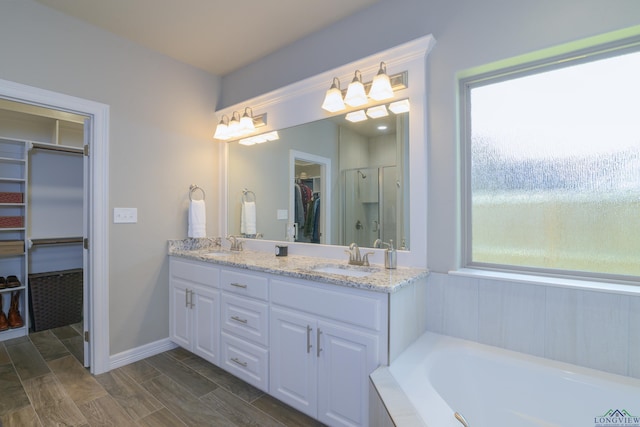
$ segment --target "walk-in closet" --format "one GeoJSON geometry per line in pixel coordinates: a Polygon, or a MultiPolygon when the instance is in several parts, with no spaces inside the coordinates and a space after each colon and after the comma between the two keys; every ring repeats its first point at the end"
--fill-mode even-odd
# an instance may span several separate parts
{"type": "MultiPolygon", "coordinates": [[[[33,332],[70,326],[82,334],[84,295],[83,265],[84,205],[84,117],[76,114],[0,99],[0,294],[2,301],[0,316],[0,341],[27,335],[33,332]]],[[[82,344],[76,346],[82,351],[82,344]]]]}

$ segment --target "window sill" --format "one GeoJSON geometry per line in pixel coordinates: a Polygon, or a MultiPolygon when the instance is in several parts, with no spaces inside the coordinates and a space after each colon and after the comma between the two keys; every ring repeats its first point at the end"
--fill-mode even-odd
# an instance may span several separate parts
{"type": "Polygon", "coordinates": [[[458,276],[480,279],[505,281],[547,286],[578,289],[582,290],[640,296],[640,286],[631,284],[612,283],[590,280],[582,280],[559,277],[545,276],[506,272],[468,268],[461,268],[461,269],[449,271],[448,274],[458,276]]]}

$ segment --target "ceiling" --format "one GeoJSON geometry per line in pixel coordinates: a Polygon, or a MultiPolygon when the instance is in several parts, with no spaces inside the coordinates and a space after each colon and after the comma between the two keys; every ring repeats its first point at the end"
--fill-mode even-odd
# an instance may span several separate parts
{"type": "Polygon", "coordinates": [[[216,75],[222,76],[265,56],[293,42],[330,25],[375,3],[380,0],[210,0],[35,0],[40,3],[89,23],[148,48],[216,75]]]}

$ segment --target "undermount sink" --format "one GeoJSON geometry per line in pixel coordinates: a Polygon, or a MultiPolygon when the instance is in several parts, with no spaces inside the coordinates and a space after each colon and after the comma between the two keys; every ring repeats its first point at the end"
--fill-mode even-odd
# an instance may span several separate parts
{"type": "Polygon", "coordinates": [[[374,273],[375,269],[368,267],[359,267],[347,265],[320,265],[310,269],[314,272],[322,273],[354,277],[365,277],[370,275],[374,273]]]}

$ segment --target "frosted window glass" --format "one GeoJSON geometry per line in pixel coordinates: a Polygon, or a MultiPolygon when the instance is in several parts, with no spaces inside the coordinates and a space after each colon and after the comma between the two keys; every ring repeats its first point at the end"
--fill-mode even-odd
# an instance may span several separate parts
{"type": "Polygon", "coordinates": [[[471,262],[539,268],[640,276],[640,54],[638,52],[470,88],[471,190],[471,262]]]}

